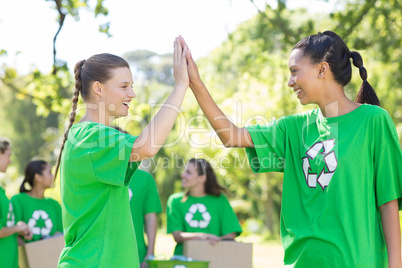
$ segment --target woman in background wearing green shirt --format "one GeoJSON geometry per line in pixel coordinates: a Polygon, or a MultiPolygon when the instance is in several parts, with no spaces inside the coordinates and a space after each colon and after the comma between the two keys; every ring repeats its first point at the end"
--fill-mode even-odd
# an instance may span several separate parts
{"type": "Polygon", "coordinates": [[[131,213],[135,231],[140,263],[140,268],[145,268],[147,263],[143,260],[152,260],[154,256],[157,226],[158,222],[157,214],[161,212],[162,210],[160,199],[155,180],[151,174],[143,170],[138,169],[133,176],[130,182],[129,189],[129,196],[131,213]],[[148,240],[145,243],[144,230],[148,240]]]}
{"type": "MultiPolygon", "coordinates": [[[[138,136],[128,135],[110,127],[113,119],[128,116],[130,101],[136,96],[132,89],[133,79],[128,63],[120,57],[110,54],[98,54],[77,63],[74,70],[75,76],[75,87],[72,110],[56,167],[56,176],[60,164],[61,196],[64,233],[66,245],[60,256],[58,267],[89,267],[108,268],[112,267],[139,268],[139,261],[133,225],[130,214],[128,185],[133,174],[142,160],[152,157],[157,153],[165,141],[178,115],[189,82],[185,54],[177,37],[174,43],[173,69],[175,80],[175,87],[159,111],[138,136]],[[77,109],[78,99],[80,93],[85,104],[85,114],[79,122],[73,125],[77,109]]],[[[130,118],[124,122],[129,124],[130,118]]]]}
{"type": "MultiPolygon", "coordinates": [[[[196,64],[188,52],[188,68],[190,79],[190,86],[201,108],[224,145],[228,147],[245,147],[253,172],[264,172],[275,171],[284,172],[280,225],[282,242],[284,249],[284,263],[286,267],[377,267],[401,267],[401,235],[398,211],[401,207],[402,187],[402,154],[395,125],[387,112],[378,106],[379,101],[373,89],[367,81],[367,73],[360,55],[357,51],[350,51],[342,39],[334,32],[326,31],[305,38],[298,42],[290,53],[289,62],[290,78],[288,84],[302,104],[317,104],[319,108],[302,113],[283,117],[266,125],[257,125],[244,128],[235,126],[223,113],[215,103],[199,76],[196,64]],[[350,82],[352,75],[351,60],[358,69],[363,82],[355,101],[349,100],[344,92],[344,87],[350,82]]],[[[182,38],[182,46],[187,46],[182,38]]]]}
{"type": "MultiPolygon", "coordinates": [[[[4,189],[0,186],[0,267],[5,268],[18,268],[18,247],[17,236],[20,235],[27,239],[32,239],[32,232],[26,223],[20,220],[15,226],[15,219],[12,205],[7,197],[4,189]]],[[[0,172],[6,172],[7,167],[11,162],[10,158],[11,154],[11,146],[8,139],[0,137],[0,172]]]]}
{"type": "Polygon", "coordinates": [[[33,233],[33,236],[31,240],[24,242],[31,242],[52,236],[58,233],[62,233],[63,229],[62,224],[61,207],[57,201],[53,199],[44,197],[44,191],[52,186],[53,178],[51,165],[42,160],[30,161],[25,169],[25,174],[24,179],[20,187],[20,194],[13,196],[11,200],[14,208],[14,212],[16,221],[25,221],[31,229],[33,233]],[[30,187],[30,191],[26,189],[28,183],[30,187]]]}
{"type": "Polygon", "coordinates": [[[218,184],[216,176],[210,164],[205,159],[190,159],[182,176],[182,187],[186,189],[186,193],[177,193],[170,196],[167,203],[167,232],[172,234],[177,243],[174,253],[176,255],[183,255],[183,242],[187,240],[206,240],[213,244],[226,239],[232,240],[242,232],[241,227],[235,214],[227,199],[223,193],[227,191],[218,184]]]}

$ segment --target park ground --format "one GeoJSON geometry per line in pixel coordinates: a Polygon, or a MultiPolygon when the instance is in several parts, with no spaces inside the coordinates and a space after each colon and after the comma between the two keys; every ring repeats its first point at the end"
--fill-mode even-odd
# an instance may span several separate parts
{"type": "MultiPolygon", "coordinates": [[[[276,268],[283,267],[283,249],[280,240],[268,241],[263,241],[260,237],[256,236],[248,236],[246,237],[242,237],[236,240],[243,242],[249,242],[253,243],[253,268],[276,268]]],[[[171,234],[167,234],[163,231],[158,231],[156,242],[155,255],[159,258],[169,258],[173,255],[173,251],[175,243],[171,234]]]]}

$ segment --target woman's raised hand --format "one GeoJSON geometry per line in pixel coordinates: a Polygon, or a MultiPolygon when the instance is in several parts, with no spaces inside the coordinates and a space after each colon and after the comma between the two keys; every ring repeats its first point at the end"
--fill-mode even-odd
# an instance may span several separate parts
{"type": "Polygon", "coordinates": [[[186,56],[188,68],[188,73],[190,81],[190,87],[194,90],[196,85],[202,83],[202,81],[199,74],[198,68],[195,62],[192,57],[191,53],[183,37],[181,36],[180,35],[179,39],[183,49],[186,49],[186,56]]]}
{"type": "Polygon", "coordinates": [[[190,80],[189,84],[195,97],[206,117],[218,135],[225,147],[252,147],[254,146],[249,133],[246,128],[240,128],[233,124],[225,114],[219,108],[214,101],[208,90],[203,83],[200,77],[197,66],[192,57],[184,38],[180,36],[179,39],[181,45],[186,51],[186,56],[188,68],[188,75],[190,80]]]}
{"type": "Polygon", "coordinates": [[[183,47],[180,40],[181,36],[175,39],[174,46],[174,54],[173,65],[174,75],[176,87],[183,87],[188,88],[189,84],[189,77],[187,69],[187,65],[186,54],[188,53],[188,49],[186,45],[183,47]]]}
{"type": "Polygon", "coordinates": [[[186,58],[187,48],[181,45],[179,38],[176,38],[174,42],[174,48],[173,67],[175,82],[175,87],[158,112],[144,129],[134,143],[131,153],[130,161],[140,161],[155,156],[165,142],[181,109],[182,103],[189,84],[189,78],[187,68],[187,62],[186,58]]]}

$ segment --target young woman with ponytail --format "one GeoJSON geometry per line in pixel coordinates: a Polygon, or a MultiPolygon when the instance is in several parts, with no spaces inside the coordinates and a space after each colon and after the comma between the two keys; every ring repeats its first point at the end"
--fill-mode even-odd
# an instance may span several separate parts
{"type": "MultiPolygon", "coordinates": [[[[13,207],[6,194],[4,189],[0,185],[0,267],[14,268],[18,268],[18,241],[17,239],[18,235],[22,236],[26,239],[31,239],[32,233],[30,229],[26,223],[22,221],[16,221],[15,219],[13,207]]],[[[0,136],[0,172],[6,172],[7,167],[11,162],[10,158],[11,154],[11,148],[10,141],[6,138],[0,136]]]]}
{"type": "MultiPolygon", "coordinates": [[[[189,52],[187,57],[191,88],[203,111],[225,146],[230,147],[245,147],[251,167],[256,173],[274,171],[284,172],[283,191],[280,224],[282,241],[284,249],[284,265],[290,267],[389,267],[401,267],[401,236],[398,211],[401,207],[402,187],[402,154],[395,126],[387,112],[378,106],[379,101],[373,89],[367,81],[367,73],[360,55],[357,51],[350,51],[342,39],[334,32],[326,31],[303,39],[294,46],[289,58],[290,79],[288,83],[302,104],[316,104],[320,108],[302,113],[283,117],[268,124],[245,127],[237,127],[227,118],[215,103],[199,76],[196,65],[189,52]],[[352,73],[351,60],[358,69],[363,82],[355,101],[349,100],[344,93],[344,87],[350,82],[352,73]]],[[[182,42],[183,47],[187,47],[186,43],[182,42]]]]}
{"type": "Polygon", "coordinates": [[[174,251],[174,255],[183,255],[183,242],[187,240],[206,240],[213,244],[226,239],[232,240],[242,232],[242,230],[237,218],[230,204],[224,194],[227,190],[219,185],[214,171],[209,162],[203,159],[190,159],[187,164],[185,170],[181,176],[182,180],[182,186],[187,191],[183,193],[177,193],[170,196],[167,203],[167,232],[172,234],[177,244],[174,251]]]}
{"type": "Polygon", "coordinates": [[[22,221],[28,224],[33,233],[33,237],[29,240],[25,240],[25,242],[33,242],[59,234],[63,232],[61,209],[60,204],[54,199],[45,197],[44,194],[45,190],[51,187],[53,182],[52,168],[51,165],[44,161],[39,160],[29,162],[25,169],[25,174],[24,179],[20,187],[20,194],[13,196],[11,200],[13,207],[16,221],[22,221]]]}
{"type": "Polygon", "coordinates": [[[128,63],[120,57],[110,54],[98,54],[77,63],[75,67],[75,87],[72,110],[56,167],[56,173],[60,172],[63,225],[66,245],[61,254],[58,267],[112,267],[139,268],[139,261],[134,230],[130,214],[128,185],[133,174],[142,160],[152,157],[157,153],[165,141],[178,115],[189,81],[185,55],[187,49],[182,49],[179,38],[175,38],[173,68],[176,86],[159,111],[138,137],[123,133],[109,126],[114,119],[127,116],[130,102],[135,96],[132,88],[133,80],[128,63]],[[81,95],[86,105],[85,114],[79,122],[73,125],[75,117],[79,95],[81,95]]]}

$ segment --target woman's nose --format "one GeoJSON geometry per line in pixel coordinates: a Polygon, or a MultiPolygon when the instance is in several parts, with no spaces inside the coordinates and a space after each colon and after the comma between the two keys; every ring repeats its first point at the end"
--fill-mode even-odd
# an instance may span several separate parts
{"type": "Polygon", "coordinates": [[[292,87],[296,84],[295,83],[292,77],[290,77],[288,82],[288,86],[291,87],[292,87]]]}
{"type": "Polygon", "coordinates": [[[129,97],[131,98],[135,98],[136,96],[136,95],[133,89],[132,88],[128,94],[129,97]]]}

